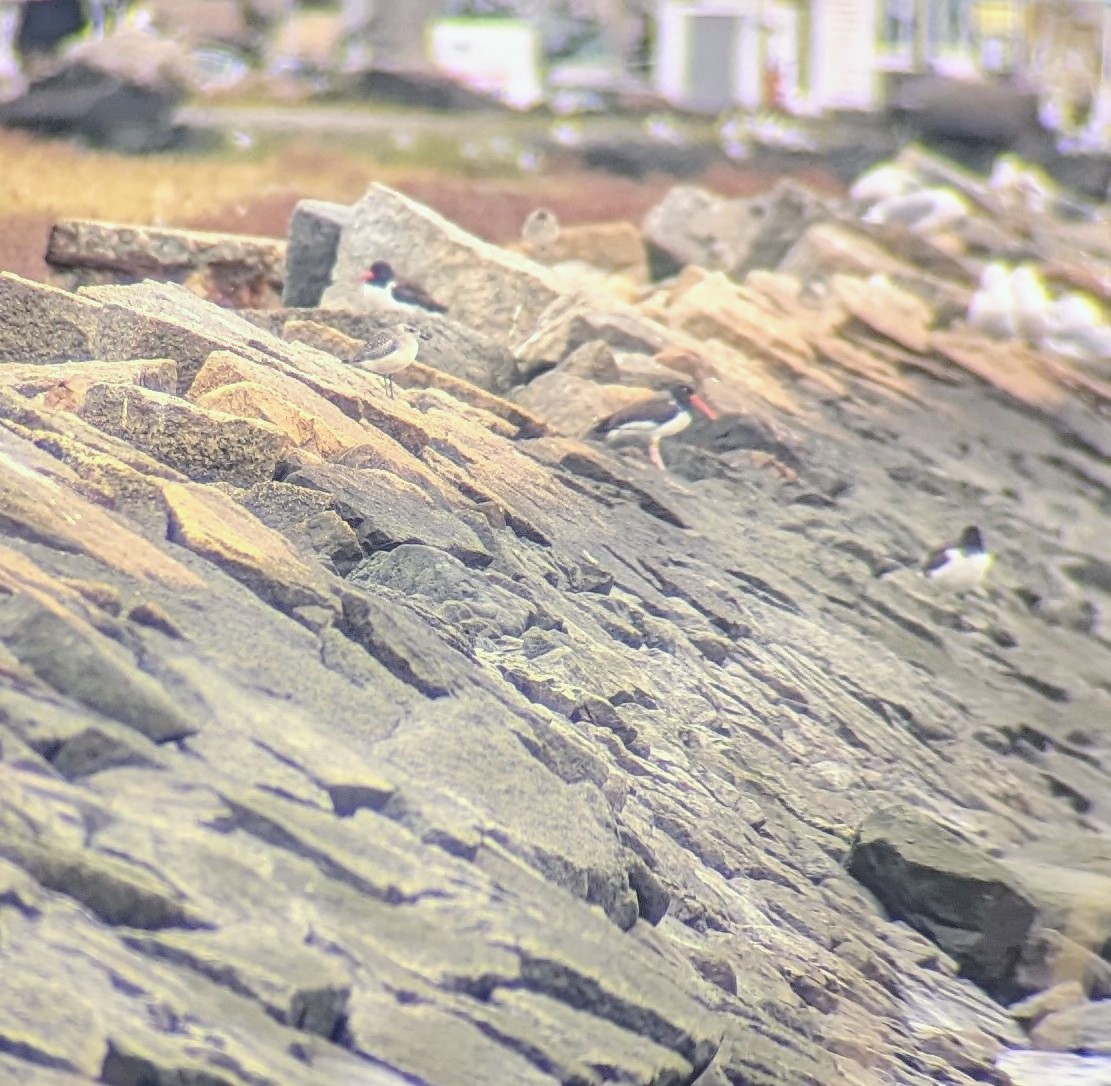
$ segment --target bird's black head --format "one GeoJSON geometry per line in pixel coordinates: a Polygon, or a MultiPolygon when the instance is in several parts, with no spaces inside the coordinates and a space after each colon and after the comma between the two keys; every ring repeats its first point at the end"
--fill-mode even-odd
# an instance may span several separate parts
{"type": "Polygon", "coordinates": [[[393,270],[390,264],[383,260],[377,260],[371,264],[366,276],[366,280],[378,284],[386,284],[390,282],[395,278],[393,270]]]}
{"type": "Polygon", "coordinates": [[[717,418],[716,412],[697,394],[694,388],[686,384],[677,384],[668,389],[673,399],[685,409],[694,409],[712,421],[717,418]]]}
{"type": "Polygon", "coordinates": [[[963,551],[975,553],[981,553],[985,550],[982,534],[979,528],[975,526],[969,526],[964,529],[960,538],[959,545],[963,551]]]}

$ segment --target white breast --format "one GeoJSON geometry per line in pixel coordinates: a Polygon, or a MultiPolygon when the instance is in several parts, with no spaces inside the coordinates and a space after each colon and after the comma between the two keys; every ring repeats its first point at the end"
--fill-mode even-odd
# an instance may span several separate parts
{"type": "Polygon", "coordinates": [[[926,573],[931,582],[949,591],[956,592],[968,591],[977,587],[981,584],[994,562],[994,555],[985,552],[972,555],[964,555],[952,549],[947,554],[948,561],[943,567],[926,573]]]}

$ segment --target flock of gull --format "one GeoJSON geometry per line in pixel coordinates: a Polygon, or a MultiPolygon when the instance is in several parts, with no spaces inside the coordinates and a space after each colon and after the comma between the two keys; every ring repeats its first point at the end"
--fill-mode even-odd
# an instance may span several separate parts
{"type": "MultiPolygon", "coordinates": [[[[1055,295],[1034,263],[1010,264],[995,260],[984,267],[966,315],[968,325],[988,337],[1001,340],[1021,340],[1044,351],[1085,364],[1101,366],[1111,363],[1111,327],[1106,323],[1101,304],[1088,295],[1075,290],[1055,295]]],[[[917,175],[895,163],[883,163],[860,176],[850,190],[850,203],[862,222],[879,226],[898,226],[922,237],[935,237],[958,226],[972,214],[973,204],[966,194],[948,185],[926,185],[917,175]]],[[[997,158],[982,194],[983,206],[1001,212],[1037,216],[1067,204],[1043,172],[1010,153],[997,158]]]]}
{"type": "Polygon", "coordinates": [[[1071,290],[1054,298],[1037,267],[1029,264],[1013,267],[1001,262],[992,262],[985,267],[978,287],[971,300],[967,316],[968,324],[987,336],[999,339],[1021,339],[1051,353],[1083,363],[1103,363],[1111,361],[1111,327],[1105,323],[1101,308],[1095,300],[1081,292],[1071,290]]]}

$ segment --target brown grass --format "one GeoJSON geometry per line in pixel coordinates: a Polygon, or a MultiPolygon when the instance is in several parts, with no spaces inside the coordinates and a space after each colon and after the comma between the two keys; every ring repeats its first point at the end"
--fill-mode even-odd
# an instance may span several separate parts
{"type": "MultiPolygon", "coordinates": [[[[565,223],[622,219],[638,221],[674,181],[662,176],[637,182],[574,169],[540,177],[472,178],[446,175],[442,169],[384,166],[368,153],[309,138],[286,141],[274,149],[242,154],[167,155],[138,158],[87,150],[11,132],[0,132],[0,268],[42,280],[47,274],[43,251],[51,224],[60,218],[85,218],[283,237],[296,200],[307,197],[351,203],[375,180],[395,186],[487,240],[502,242],[515,238],[525,214],[540,203],[551,207],[565,223]]],[[[755,169],[720,166],[712,169],[702,181],[727,195],[747,195],[769,188],[777,178],[755,169]]]]}

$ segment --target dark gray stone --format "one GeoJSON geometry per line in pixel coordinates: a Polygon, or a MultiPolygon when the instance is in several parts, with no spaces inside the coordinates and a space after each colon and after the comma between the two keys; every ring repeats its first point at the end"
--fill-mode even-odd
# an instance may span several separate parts
{"type": "Polygon", "coordinates": [[[350,220],[352,210],[349,206],[321,200],[303,199],[298,202],[291,217],[288,233],[282,302],[286,307],[315,307],[319,305],[322,294],[329,284],[338,249],[341,232],[350,220]]]}
{"type": "Polygon", "coordinates": [[[1005,867],[939,824],[905,809],[887,808],[868,816],[858,829],[845,865],[850,873],[873,892],[895,919],[902,919],[931,939],[960,963],[963,972],[991,993],[1006,993],[1013,982],[1013,973],[1023,945],[1036,917],[1035,906],[1005,867]]]}
{"type": "Polygon", "coordinates": [[[164,150],[173,140],[174,115],[184,93],[184,86],[165,79],[155,85],[124,78],[83,62],[71,62],[33,82],[22,96],[0,105],[0,125],[27,129],[46,134],[65,134],[83,138],[95,144],[130,153],[164,150]]]}
{"type": "Polygon", "coordinates": [[[305,465],[285,478],[285,484],[321,491],[331,496],[331,506],[340,517],[353,527],[365,552],[388,550],[406,543],[420,543],[443,550],[469,565],[482,566],[489,564],[493,557],[472,530],[416,487],[387,472],[375,469],[354,469],[332,464],[305,465]]]}
{"type": "Polygon", "coordinates": [[[20,662],[61,695],[126,725],[155,742],[183,739],[197,731],[197,726],[167,695],[161,686],[138,667],[128,651],[91,627],[83,625],[46,606],[29,594],[19,594],[0,599],[0,639],[20,662]]]}

